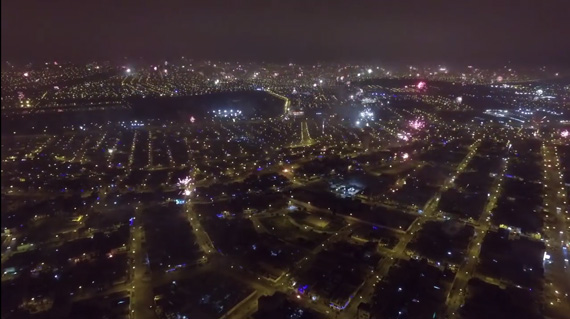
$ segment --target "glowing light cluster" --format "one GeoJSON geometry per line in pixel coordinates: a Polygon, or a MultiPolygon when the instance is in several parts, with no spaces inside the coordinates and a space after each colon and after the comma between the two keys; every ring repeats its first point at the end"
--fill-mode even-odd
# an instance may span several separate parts
{"type": "Polygon", "coordinates": [[[178,185],[182,187],[184,187],[191,183],[192,182],[192,178],[190,177],[184,177],[186,178],[182,178],[178,180],[178,185]]]}
{"type": "Polygon", "coordinates": [[[192,194],[194,187],[194,182],[192,178],[190,177],[186,177],[178,180],[177,186],[181,189],[181,193],[185,196],[189,196],[192,194]]]}
{"type": "Polygon", "coordinates": [[[426,83],[424,81],[420,81],[417,85],[417,88],[421,90],[422,89],[426,88],[426,83]]]}
{"type": "Polygon", "coordinates": [[[400,139],[405,140],[403,141],[408,141],[409,139],[409,134],[405,132],[401,133],[397,133],[397,137],[400,139]]]}
{"type": "Polygon", "coordinates": [[[231,118],[240,117],[243,115],[241,110],[235,110],[235,112],[232,108],[231,110],[213,110],[212,112],[214,115],[214,117],[231,118]]]}
{"type": "Polygon", "coordinates": [[[570,132],[567,130],[565,130],[561,132],[561,137],[566,138],[568,138],[570,136],[570,132]]]}
{"type": "Polygon", "coordinates": [[[414,129],[418,130],[424,127],[425,127],[425,122],[419,119],[417,119],[409,122],[409,126],[414,129]]]}
{"type": "Polygon", "coordinates": [[[369,109],[365,109],[364,111],[360,112],[360,117],[362,118],[369,119],[373,120],[374,116],[373,112],[369,109]]]}

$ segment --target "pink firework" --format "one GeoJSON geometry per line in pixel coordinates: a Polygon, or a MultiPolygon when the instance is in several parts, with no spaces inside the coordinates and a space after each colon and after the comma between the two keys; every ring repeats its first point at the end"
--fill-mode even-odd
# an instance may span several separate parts
{"type": "Polygon", "coordinates": [[[410,127],[416,130],[418,130],[424,127],[426,123],[419,119],[415,119],[417,120],[410,121],[409,124],[410,127]]]}
{"type": "Polygon", "coordinates": [[[426,83],[424,81],[420,81],[417,85],[417,88],[420,89],[420,90],[425,88],[426,87],[426,83]]]}
{"type": "Polygon", "coordinates": [[[570,135],[569,131],[567,130],[565,130],[561,132],[561,136],[564,138],[568,138],[570,135]]]}

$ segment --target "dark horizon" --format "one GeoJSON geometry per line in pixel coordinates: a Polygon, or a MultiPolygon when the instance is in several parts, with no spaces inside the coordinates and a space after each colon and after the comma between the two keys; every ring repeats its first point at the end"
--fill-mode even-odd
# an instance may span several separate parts
{"type": "Polygon", "coordinates": [[[177,59],[184,56],[190,59],[257,61],[285,63],[346,62],[370,63],[475,65],[548,65],[569,66],[567,55],[570,50],[570,41],[564,41],[564,31],[570,29],[570,21],[566,16],[570,9],[570,3],[562,1],[534,2],[518,2],[498,0],[469,3],[450,1],[406,1],[362,2],[358,3],[333,1],[290,1],[286,2],[274,1],[200,1],[151,4],[146,3],[98,1],[93,3],[65,1],[50,2],[36,1],[2,1],[2,60],[21,63],[61,60],[76,62],[103,60],[119,61],[127,57],[130,61],[142,57],[148,60],[177,59]]]}

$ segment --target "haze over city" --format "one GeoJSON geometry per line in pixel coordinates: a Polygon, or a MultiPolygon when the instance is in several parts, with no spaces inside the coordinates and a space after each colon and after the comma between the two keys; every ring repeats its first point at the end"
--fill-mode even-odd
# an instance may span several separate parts
{"type": "Polygon", "coordinates": [[[2,319],[39,318],[78,319],[309,318],[378,319],[430,318],[469,319],[570,319],[570,204],[570,80],[569,3],[563,1],[1,1],[1,221],[2,319]]]}
{"type": "Polygon", "coordinates": [[[182,56],[199,59],[310,63],[317,62],[360,62],[488,64],[495,66],[508,62],[527,65],[558,64],[569,66],[568,55],[570,44],[565,40],[570,24],[567,18],[570,6],[566,1],[522,1],[488,0],[472,2],[444,1],[315,1],[168,1],[160,2],[120,1],[3,1],[2,6],[2,60],[26,62],[63,59],[77,62],[141,58],[170,59],[182,56]]]}

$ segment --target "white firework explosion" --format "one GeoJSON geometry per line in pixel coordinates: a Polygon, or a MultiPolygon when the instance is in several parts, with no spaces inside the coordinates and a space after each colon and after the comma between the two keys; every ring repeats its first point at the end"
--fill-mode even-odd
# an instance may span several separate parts
{"type": "Polygon", "coordinates": [[[178,180],[177,186],[181,189],[180,194],[185,196],[189,196],[191,195],[193,191],[194,185],[193,179],[190,177],[186,177],[178,180]]]}

